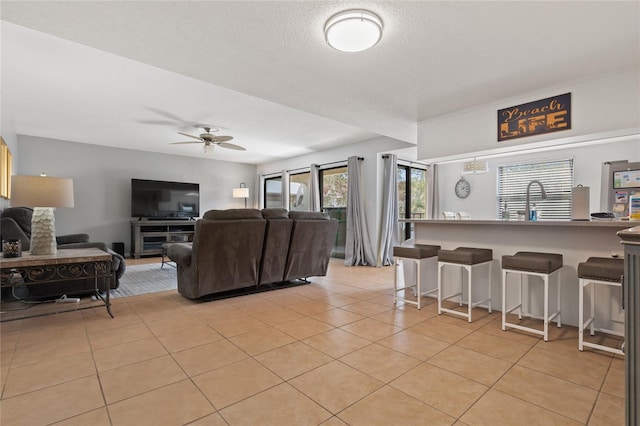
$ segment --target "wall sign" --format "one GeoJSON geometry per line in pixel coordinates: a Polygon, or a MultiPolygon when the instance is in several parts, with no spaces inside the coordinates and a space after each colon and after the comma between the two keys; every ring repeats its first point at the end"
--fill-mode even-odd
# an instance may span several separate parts
{"type": "Polygon", "coordinates": [[[560,95],[532,102],[498,110],[498,142],[523,137],[571,129],[571,92],[560,95]]]}

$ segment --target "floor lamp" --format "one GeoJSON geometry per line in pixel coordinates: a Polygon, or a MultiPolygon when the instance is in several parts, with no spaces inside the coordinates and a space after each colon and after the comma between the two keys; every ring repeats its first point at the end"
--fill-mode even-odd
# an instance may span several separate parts
{"type": "Polygon", "coordinates": [[[44,175],[40,176],[13,176],[11,181],[12,191],[11,206],[33,207],[33,212],[31,226],[30,254],[35,255],[52,255],[57,253],[57,246],[55,234],[55,228],[54,207],[74,207],[73,181],[69,178],[50,177],[44,175]]]}
{"type": "Polygon", "coordinates": [[[233,191],[233,198],[244,198],[245,208],[246,210],[247,206],[247,200],[249,197],[249,189],[247,188],[245,183],[241,183],[239,188],[234,188],[233,191]]]}

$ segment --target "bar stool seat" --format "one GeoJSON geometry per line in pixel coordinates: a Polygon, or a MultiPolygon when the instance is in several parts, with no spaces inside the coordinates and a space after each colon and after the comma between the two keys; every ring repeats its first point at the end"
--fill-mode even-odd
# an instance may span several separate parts
{"type": "Polygon", "coordinates": [[[548,341],[548,325],[555,318],[558,327],[561,327],[561,283],[559,274],[563,264],[563,258],[562,254],[533,252],[526,252],[522,251],[512,255],[503,255],[502,260],[502,331],[506,330],[507,327],[542,335],[545,341],[548,341]],[[527,276],[527,284],[529,276],[536,276],[542,278],[544,286],[543,331],[533,328],[507,322],[506,315],[517,309],[519,318],[522,319],[523,315],[533,317],[530,313],[523,313],[523,298],[522,279],[523,275],[527,276]],[[509,273],[519,274],[520,282],[519,304],[507,309],[507,279],[509,273]],[[556,277],[557,289],[557,311],[549,315],[549,281],[551,276],[556,277]]]}
{"type": "Polygon", "coordinates": [[[423,285],[421,271],[424,268],[434,267],[437,259],[438,251],[442,246],[432,245],[415,244],[409,247],[397,246],[393,247],[394,265],[394,306],[398,300],[411,304],[416,305],[419,311],[421,308],[421,297],[436,292],[437,288],[422,292],[423,285]],[[399,283],[398,276],[398,261],[412,261],[416,266],[416,285],[407,285],[405,279],[402,287],[398,287],[399,283]],[[413,300],[406,297],[399,296],[398,292],[408,290],[407,289],[415,289],[414,294],[417,300],[413,300]]]}
{"type": "Polygon", "coordinates": [[[595,327],[595,309],[596,285],[613,287],[622,289],[622,277],[624,273],[624,260],[622,259],[595,257],[589,257],[586,262],[578,264],[578,272],[580,292],[579,295],[579,350],[583,351],[585,346],[617,354],[624,355],[623,350],[616,348],[584,341],[584,332],[585,328],[589,327],[590,335],[594,335],[596,331],[602,332],[618,336],[624,336],[624,333],[595,327]],[[588,287],[590,290],[590,316],[585,322],[584,317],[584,294],[588,287]]]}
{"type": "Polygon", "coordinates": [[[490,314],[492,312],[491,303],[491,279],[492,271],[493,253],[491,249],[466,247],[459,247],[454,250],[438,250],[438,314],[447,313],[460,316],[467,318],[468,322],[472,322],[472,308],[484,304],[490,314]],[[473,302],[472,292],[473,280],[473,270],[483,266],[488,266],[488,297],[477,302],[473,302]],[[460,291],[454,294],[444,296],[442,286],[443,268],[448,265],[460,267],[461,276],[460,279],[460,291]],[[463,306],[463,271],[467,271],[468,278],[467,283],[467,294],[468,300],[466,313],[456,310],[445,308],[442,306],[442,302],[459,296],[459,305],[463,306]]]}

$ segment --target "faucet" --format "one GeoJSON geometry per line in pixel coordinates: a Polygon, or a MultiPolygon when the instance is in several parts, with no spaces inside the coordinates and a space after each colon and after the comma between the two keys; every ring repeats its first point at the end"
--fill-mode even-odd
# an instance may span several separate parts
{"type": "Polygon", "coordinates": [[[525,218],[526,222],[531,220],[530,215],[531,215],[530,204],[530,191],[532,184],[536,183],[540,186],[541,192],[541,198],[543,199],[547,199],[547,195],[542,183],[538,180],[532,180],[528,185],[526,191],[526,202],[525,206],[526,214],[525,218]]]}

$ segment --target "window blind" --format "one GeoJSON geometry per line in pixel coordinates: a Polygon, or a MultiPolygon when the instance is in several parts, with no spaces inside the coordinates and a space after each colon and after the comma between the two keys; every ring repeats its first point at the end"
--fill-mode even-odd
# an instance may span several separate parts
{"type": "Polygon", "coordinates": [[[573,183],[573,159],[498,166],[498,208],[499,216],[502,220],[506,210],[512,218],[519,211],[524,211],[526,202],[526,190],[529,183],[533,180],[537,180],[542,183],[547,194],[547,199],[542,200],[539,186],[535,184],[531,186],[530,195],[531,206],[535,205],[538,212],[538,218],[544,220],[554,220],[571,219],[571,206],[572,202],[571,195],[573,183]]]}

